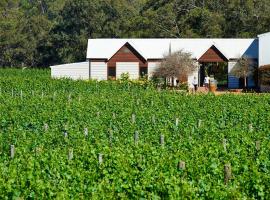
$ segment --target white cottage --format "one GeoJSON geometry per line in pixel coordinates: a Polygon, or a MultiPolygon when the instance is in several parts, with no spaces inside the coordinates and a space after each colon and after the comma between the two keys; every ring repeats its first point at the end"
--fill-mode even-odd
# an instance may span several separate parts
{"type": "MultiPolygon", "coordinates": [[[[237,59],[242,56],[247,56],[255,61],[260,66],[270,64],[270,33],[266,33],[258,36],[258,38],[246,39],[89,39],[86,58],[88,62],[68,64],[66,65],[51,66],[51,71],[52,77],[57,78],[66,77],[76,79],[94,79],[101,80],[116,79],[120,77],[122,73],[129,73],[131,79],[137,79],[142,75],[148,74],[149,78],[163,58],[164,54],[170,50],[174,52],[179,50],[183,50],[192,54],[193,59],[197,61],[199,66],[198,71],[186,79],[190,83],[195,75],[198,79],[198,84],[202,85],[205,74],[213,75],[219,82],[222,87],[233,88],[237,88],[241,87],[241,81],[229,73],[236,63],[237,59]]],[[[248,87],[257,87],[257,80],[253,76],[248,78],[248,87]]]]}

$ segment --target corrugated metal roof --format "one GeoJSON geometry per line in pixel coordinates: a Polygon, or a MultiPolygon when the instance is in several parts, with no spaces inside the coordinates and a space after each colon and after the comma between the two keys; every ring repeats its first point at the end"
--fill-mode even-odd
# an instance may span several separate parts
{"type": "Polygon", "coordinates": [[[145,59],[159,59],[163,58],[164,54],[168,53],[171,45],[172,52],[183,50],[192,54],[193,58],[198,59],[213,45],[229,59],[234,59],[238,58],[243,55],[246,55],[252,58],[258,58],[258,43],[257,39],[88,39],[87,58],[89,59],[93,58],[100,59],[108,59],[118,51],[124,44],[128,43],[134,47],[145,59]]]}
{"type": "Polygon", "coordinates": [[[58,65],[52,66],[50,66],[50,68],[61,67],[65,68],[80,67],[88,66],[89,64],[89,62],[79,62],[75,63],[70,63],[58,65]]]}
{"type": "Polygon", "coordinates": [[[263,37],[269,35],[270,35],[270,32],[266,32],[268,33],[264,33],[257,36],[259,37],[263,37]]]}

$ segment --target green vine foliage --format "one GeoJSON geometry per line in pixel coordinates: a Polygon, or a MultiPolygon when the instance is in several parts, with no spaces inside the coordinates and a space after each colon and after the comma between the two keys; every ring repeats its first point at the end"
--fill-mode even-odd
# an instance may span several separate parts
{"type": "Polygon", "coordinates": [[[0,71],[0,199],[140,199],[270,199],[270,193],[270,141],[270,95],[247,94],[243,95],[190,95],[173,91],[160,91],[134,83],[128,85],[117,82],[73,81],[68,79],[52,80],[47,70],[13,70],[8,69],[0,71]],[[227,185],[224,184],[224,166],[230,162],[232,175],[227,185]],[[10,157],[10,144],[15,146],[14,158],[10,157]],[[179,161],[185,161],[185,168],[178,169],[179,161]],[[160,145],[160,135],[164,135],[164,145],[160,145]],[[134,134],[138,130],[137,142],[134,142],[134,134]],[[74,150],[73,155],[69,155],[70,149],[74,150]],[[85,135],[85,127],[89,131],[85,135]]]}

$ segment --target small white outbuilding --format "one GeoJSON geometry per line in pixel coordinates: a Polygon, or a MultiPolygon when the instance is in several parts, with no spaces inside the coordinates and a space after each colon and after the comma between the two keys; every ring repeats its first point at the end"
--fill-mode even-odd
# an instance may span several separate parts
{"type": "Polygon", "coordinates": [[[89,78],[89,62],[81,62],[77,63],[74,63],[59,65],[49,67],[51,68],[51,77],[54,78],[68,78],[76,80],[88,80],[89,78]]]}

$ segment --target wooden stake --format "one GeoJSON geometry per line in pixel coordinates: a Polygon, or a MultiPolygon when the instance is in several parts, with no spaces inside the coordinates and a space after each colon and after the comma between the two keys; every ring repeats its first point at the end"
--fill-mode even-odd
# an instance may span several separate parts
{"type": "Polygon", "coordinates": [[[42,96],[41,94],[42,100],[44,96],[44,92],[42,90],[42,96]]]}
{"type": "Polygon", "coordinates": [[[223,139],[223,147],[225,152],[227,151],[227,147],[226,149],[227,145],[227,140],[225,139],[223,139]]]}
{"type": "Polygon", "coordinates": [[[14,96],[14,91],[12,87],[12,91],[11,94],[13,98],[14,96]]]}
{"type": "Polygon", "coordinates": [[[198,120],[198,128],[200,128],[202,124],[202,120],[198,120]]]}
{"type": "Polygon", "coordinates": [[[68,136],[68,134],[66,130],[64,133],[64,137],[67,138],[68,136]]]}
{"type": "Polygon", "coordinates": [[[185,170],[186,166],[185,162],[184,161],[180,161],[178,164],[178,169],[181,170],[185,170]]]}
{"type": "Polygon", "coordinates": [[[98,163],[101,164],[103,163],[103,154],[99,153],[98,156],[98,163]]]}
{"type": "Polygon", "coordinates": [[[164,146],[165,141],[164,136],[165,135],[160,135],[160,142],[161,146],[164,146]]]}
{"type": "Polygon", "coordinates": [[[32,96],[36,95],[35,94],[33,90],[31,92],[32,96]]]}
{"type": "Polygon", "coordinates": [[[12,145],[10,147],[10,157],[13,158],[14,158],[15,154],[15,147],[16,146],[12,145]]]}
{"type": "Polygon", "coordinates": [[[56,99],[56,92],[54,92],[53,95],[53,101],[57,100],[56,99]]]}
{"type": "Polygon", "coordinates": [[[72,160],[73,158],[73,149],[71,147],[69,150],[68,156],[68,160],[72,160]]]}
{"type": "Polygon", "coordinates": [[[135,131],[134,138],[134,143],[137,145],[139,141],[139,132],[137,131],[135,131]]]}
{"type": "Polygon", "coordinates": [[[156,122],[154,114],[152,117],[152,123],[155,124],[156,122]]]}
{"type": "Polygon", "coordinates": [[[111,128],[109,131],[109,139],[110,147],[112,147],[113,139],[113,130],[111,128]]]}
{"type": "Polygon", "coordinates": [[[23,92],[24,91],[20,90],[20,98],[23,99],[23,92]]]}
{"type": "Polygon", "coordinates": [[[260,148],[261,144],[260,146],[261,142],[260,141],[256,141],[256,150],[259,151],[260,151],[260,148]]]}
{"type": "Polygon", "coordinates": [[[88,135],[88,128],[84,128],[84,134],[86,138],[88,135]]]}
{"type": "Polygon", "coordinates": [[[71,100],[71,92],[68,97],[68,101],[70,104],[71,100]]]}
{"type": "Polygon", "coordinates": [[[229,163],[225,164],[224,169],[224,182],[226,186],[232,177],[231,165],[232,164],[229,163]]]}
{"type": "Polygon", "coordinates": [[[113,113],[112,118],[115,119],[116,119],[116,115],[117,114],[113,113]]]}
{"type": "Polygon", "coordinates": [[[249,132],[253,132],[253,125],[251,124],[249,124],[249,132]]]}
{"type": "Polygon", "coordinates": [[[136,120],[136,118],[135,114],[132,114],[132,124],[135,124],[136,120]]]}
{"type": "Polygon", "coordinates": [[[45,132],[47,132],[49,127],[47,123],[46,124],[45,122],[44,127],[45,132]]]}
{"type": "Polygon", "coordinates": [[[176,118],[175,124],[177,128],[179,125],[179,118],[176,118]]]}

